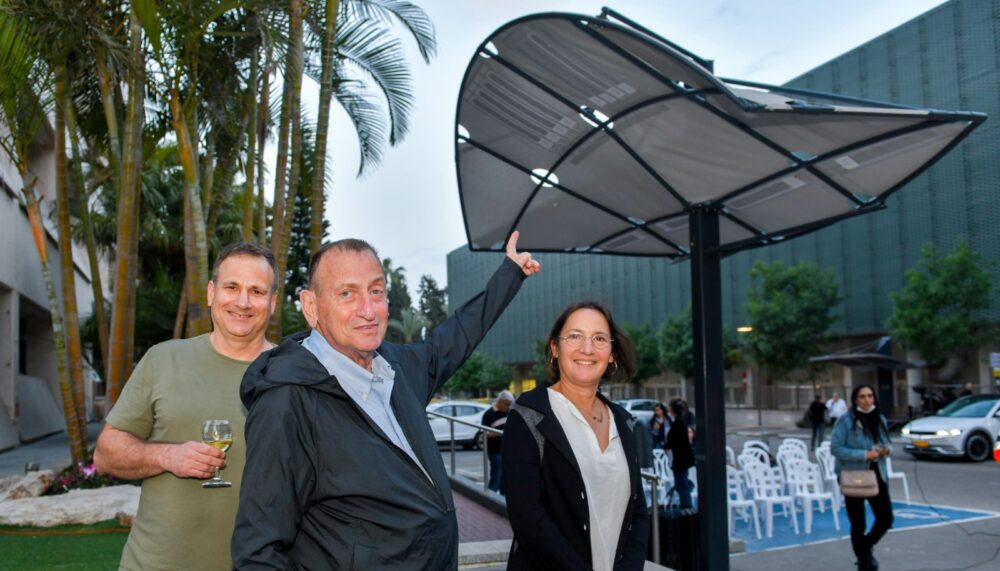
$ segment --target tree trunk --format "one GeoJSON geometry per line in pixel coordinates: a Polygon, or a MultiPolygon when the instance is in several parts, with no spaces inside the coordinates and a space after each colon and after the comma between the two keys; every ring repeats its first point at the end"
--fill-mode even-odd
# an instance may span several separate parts
{"type": "MultiPolygon", "coordinates": [[[[66,71],[64,65],[57,65],[55,69],[56,78],[55,89],[56,99],[54,127],[55,165],[55,178],[58,242],[59,247],[66,357],[71,384],[72,404],[75,409],[78,428],[82,433],[86,433],[85,389],[83,382],[82,353],[79,325],[79,316],[75,284],[75,267],[73,259],[68,192],[66,143],[65,138],[65,108],[60,104],[68,99],[66,91],[66,71]]],[[[53,311],[59,311],[57,306],[53,311]]]]}
{"type": "Polygon", "coordinates": [[[128,332],[134,329],[135,310],[134,301],[129,303],[130,295],[135,288],[136,251],[138,240],[137,218],[139,209],[139,192],[141,181],[142,151],[142,131],[144,119],[144,65],[140,23],[133,9],[130,15],[130,36],[131,64],[128,103],[125,122],[125,138],[122,150],[122,165],[117,215],[117,258],[115,266],[114,297],[109,340],[109,357],[107,363],[108,400],[113,404],[117,399],[126,380],[131,373],[134,338],[128,332]]]}
{"type": "MultiPolygon", "coordinates": [[[[255,194],[254,174],[256,161],[257,106],[256,96],[258,85],[259,46],[256,46],[252,55],[249,79],[246,94],[247,116],[247,150],[245,168],[245,178],[243,202],[243,216],[241,237],[243,242],[251,242],[253,238],[253,209],[255,194]]],[[[256,30],[257,24],[257,15],[252,11],[248,17],[248,26],[256,30]]]]}
{"type": "Polygon", "coordinates": [[[273,65],[272,56],[272,48],[269,43],[266,48],[265,63],[263,70],[261,94],[261,99],[258,111],[258,117],[259,129],[257,135],[258,150],[257,155],[257,180],[258,184],[257,205],[258,221],[257,225],[258,237],[258,244],[263,245],[267,244],[266,225],[266,215],[264,165],[264,153],[269,120],[270,77],[273,65]]]}
{"type": "Polygon", "coordinates": [[[72,459],[74,463],[82,462],[85,457],[85,434],[80,431],[81,424],[75,404],[67,362],[64,331],[53,277],[48,262],[45,232],[41,219],[39,204],[34,192],[34,187],[37,181],[27,170],[27,165],[21,157],[17,167],[26,186],[21,189],[26,201],[29,220],[35,244],[40,258],[50,309],[57,366],[60,393],[72,459]]]}
{"type": "Polygon", "coordinates": [[[318,250],[323,240],[323,230],[325,191],[325,167],[330,110],[333,94],[333,74],[337,17],[339,6],[339,0],[326,0],[325,35],[323,41],[321,57],[320,101],[315,138],[313,168],[313,175],[311,183],[312,198],[311,205],[310,255],[318,250]]]}
{"type": "MultiPolygon", "coordinates": [[[[94,306],[94,319],[97,327],[101,364],[106,364],[108,356],[108,324],[104,299],[104,291],[98,257],[96,242],[91,222],[84,175],[82,169],[82,164],[75,111],[71,97],[64,97],[63,104],[67,129],[69,133],[73,164],[74,185],[77,190],[77,204],[80,214],[80,220],[85,240],[91,276],[91,284],[95,301],[94,306]]],[[[113,175],[113,179],[117,180],[117,175],[113,175]]]]}
{"type": "Polygon", "coordinates": [[[185,232],[185,265],[188,276],[188,309],[189,335],[194,336],[209,332],[211,328],[204,285],[208,282],[208,255],[206,226],[198,178],[197,162],[178,89],[175,85],[170,92],[170,108],[184,174],[186,200],[190,203],[185,210],[185,224],[191,223],[191,232],[185,232]]]}
{"type": "Polygon", "coordinates": [[[291,171],[288,178],[288,196],[283,199],[280,213],[277,203],[278,192],[276,184],[276,203],[272,233],[272,249],[276,259],[278,282],[276,306],[268,327],[268,338],[277,343],[282,336],[281,325],[281,308],[284,301],[285,270],[288,254],[288,240],[301,168],[301,115],[300,108],[304,50],[303,39],[303,0],[291,0],[289,4],[289,16],[290,44],[286,69],[286,76],[288,112],[292,130],[291,151],[291,171]]]}

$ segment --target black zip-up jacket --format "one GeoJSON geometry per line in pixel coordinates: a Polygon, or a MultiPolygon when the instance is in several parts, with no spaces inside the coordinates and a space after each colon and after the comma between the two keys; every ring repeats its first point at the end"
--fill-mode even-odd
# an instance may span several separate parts
{"type": "Polygon", "coordinates": [[[246,429],[247,456],[231,548],[234,569],[382,569],[439,571],[457,568],[457,526],[450,486],[436,441],[427,421],[425,407],[434,393],[466,359],[519,290],[525,275],[517,264],[506,258],[484,289],[431,332],[423,342],[405,345],[383,343],[377,351],[395,370],[395,381],[390,403],[402,430],[430,480],[407,454],[398,448],[352,400],[337,381],[301,343],[308,333],[293,335],[252,363],[241,384],[240,396],[248,410],[246,429]]]}
{"type": "MultiPolygon", "coordinates": [[[[503,476],[509,518],[514,534],[508,565],[509,571],[580,571],[592,569],[588,500],[581,471],[566,435],[552,410],[546,387],[539,387],[522,395],[509,413],[502,444],[503,476]]],[[[649,535],[649,517],[641,481],[635,436],[636,421],[625,409],[598,394],[598,398],[611,409],[628,464],[631,490],[616,549],[614,571],[637,571],[643,569],[649,535]]],[[[639,430],[647,429],[638,424],[639,430]]]]}

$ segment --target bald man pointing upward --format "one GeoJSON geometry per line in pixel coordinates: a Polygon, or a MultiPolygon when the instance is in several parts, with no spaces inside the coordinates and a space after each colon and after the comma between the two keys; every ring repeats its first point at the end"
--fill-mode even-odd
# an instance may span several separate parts
{"type": "Polygon", "coordinates": [[[241,399],[249,411],[246,423],[247,458],[232,546],[234,566],[238,569],[396,569],[437,571],[457,568],[457,522],[450,487],[436,441],[426,419],[425,408],[431,397],[469,356],[519,290],[523,280],[541,269],[529,253],[517,251],[517,231],[508,239],[507,256],[484,289],[419,342],[405,345],[383,342],[388,323],[386,277],[376,250],[365,241],[349,239],[327,244],[314,255],[309,268],[309,288],[300,295],[301,308],[312,331],[287,338],[279,347],[261,356],[249,367],[241,386],[241,399]]]}

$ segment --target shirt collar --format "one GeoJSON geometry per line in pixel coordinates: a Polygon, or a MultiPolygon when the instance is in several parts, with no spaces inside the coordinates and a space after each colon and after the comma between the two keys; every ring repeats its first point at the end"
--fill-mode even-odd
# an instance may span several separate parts
{"type": "Polygon", "coordinates": [[[362,379],[369,382],[373,375],[386,380],[394,380],[394,371],[389,363],[380,355],[376,353],[372,361],[372,371],[367,370],[339,351],[333,348],[318,330],[313,329],[310,334],[303,342],[303,346],[308,350],[313,353],[330,374],[336,377],[343,383],[346,379],[347,383],[354,379],[362,379]]]}

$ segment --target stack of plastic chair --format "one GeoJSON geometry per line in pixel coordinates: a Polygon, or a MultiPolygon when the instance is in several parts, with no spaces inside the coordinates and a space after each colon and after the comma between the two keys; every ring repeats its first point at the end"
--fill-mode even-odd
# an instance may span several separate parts
{"type": "Polygon", "coordinates": [[[784,448],[793,448],[797,449],[803,453],[808,458],[809,449],[808,445],[804,441],[797,438],[785,438],[779,446],[779,451],[784,448]]]}
{"type": "Polygon", "coordinates": [[[808,461],[808,451],[797,446],[782,444],[779,448],[776,458],[777,462],[777,466],[780,471],[783,482],[788,486],[788,491],[791,492],[791,488],[788,484],[788,472],[787,465],[790,461],[799,460],[808,461]]]}
{"type": "Polygon", "coordinates": [[[670,469],[668,463],[668,458],[664,450],[657,449],[653,451],[653,472],[661,479],[657,491],[657,500],[660,505],[666,505],[668,501],[667,493],[673,486],[673,474],[670,469]]]}
{"type": "Polygon", "coordinates": [[[829,491],[833,494],[834,500],[834,509],[839,510],[839,507],[843,504],[843,500],[835,470],[835,461],[828,445],[827,447],[819,446],[816,451],[816,458],[821,470],[823,480],[825,484],[824,489],[829,491]]]}
{"type": "Polygon", "coordinates": [[[747,499],[743,490],[743,480],[741,474],[733,467],[727,466],[728,513],[729,527],[729,534],[732,538],[735,523],[734,516],[739,514],[740,518],[746,521],[751,517],[757,540],[761,539],[761,535],[759,521],[759,514],[756,503],[753,499],[747,499]]]}
{"type": "Polygon", "coordinates": [[[799,532],[793,497],[785,493],[784,486],[774,475],[772,471],[759,463],[749,462],[745,466],[748,477],[751,494],[755,502],[762,507],[765,520],[766,536],[770,539],[773,535],[774,506],[779,505],[786,509],[785,513],[790,517],[796,536],[799,532]]]}
{"type": "Polygon", "coordinates": [[[812,530],[813,514],[813,502],[817,504],[821,512],[825,511],[825,502],[829,502],[836,530],[840,530],[837,502],[834,498],[833,493],[823,490],[823,478],[819,466],[806,460],[790,460],[787,464],[787,480],[793,497],[800,502],[804,513],[805,532],[809,534],[812,530]]]}
{"type": "Polygon", "coordinates": [[[744,442],[743,449],[744,453],[749,448],[759,448],[765,452],[769,457],[771,453],[770,446],[766,443],[762,441],[758,440],[748,440],[744,442]]]}

